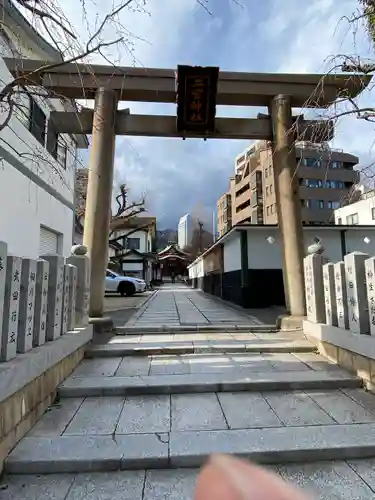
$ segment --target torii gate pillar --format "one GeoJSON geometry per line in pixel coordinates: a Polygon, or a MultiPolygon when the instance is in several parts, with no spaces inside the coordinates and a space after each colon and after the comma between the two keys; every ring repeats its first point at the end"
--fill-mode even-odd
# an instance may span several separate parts
{"type": "Polygon", "coordinates": [[[117,108],[117,96],[113,90],[99,88],[96,93],[92,133],[92,139],[89,163],[89,168],[83,242],[88,249],[88,253],[91,259],[90,303],[89,310],[89,316],[93,318],[102,318],[104,310],[105,276],[108,260],[108,238],[109,234],[113,180],[115,143],[115,123],[117,108]]]}
{"type": "Polygon", "coordinates": [[[273,138],[273,158],[277,212],[280,231],[282,236],[283,258],[284,264],[283,268],[284,286],[287,308],[290,316],[301,317],[306,315],[303,259],[304,253],[303,232],[300,203],[298,195],[298,187],[297,164],[294,144],[291,101],[289,96],[279,95],[273,98],[270,108],[272,120],[273,138]]]}

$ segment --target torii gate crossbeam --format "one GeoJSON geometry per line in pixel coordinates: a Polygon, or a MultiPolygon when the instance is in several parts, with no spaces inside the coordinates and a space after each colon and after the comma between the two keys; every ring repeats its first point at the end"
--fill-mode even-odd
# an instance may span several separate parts
{"type": "MultiPolygon", "coordinates": [[[[84,232],[84,243],[88,248],[92,263],[90,293],[90,317],[103,317],[104,299],[104,278],[108,257],[108,241],[114,159],[114,147],[116,133],[173,137],[178,136],[171,117],[143,117],[116,110],[119,100],[132,101],[176,103],[176,72],[172,70],[145,68],[130,68],[74,64],[64,64],[50,68],[50,61],[44,64],[40,61],[5,59],[6,64],[19,85],[42,86],[56,95],[74,99],[95,98],[94,113],[85,112],[78,116],[66,115],[66,123],[59,113],[51,117],[56,119],[59,132],[89,132],[92,122],[92,137],[84,232]]],[[[211,137],[272,139],[273,144],[275,181],[277,197],[277,212],[283,243],[283,271],[288,311],[293,316],[301,317],[305,315],[305,300],[303,258],[304,254],[302,228],[298,190],[297,166],[295,154],[292,107],[323,108],[329,106],[339,97],[354,98],[370,83],[372,76],[339,75],[335,74],[328,75],[264,74],[220,72],[217,80],[216,104],[236,106],[266,106],[269,111],[269,117],[260,117],[257,121],[248,119],[215,119],[215,131],[211,137]]],[[[332,135],[332,124],[323,125],[328,140],[332,135]]],[[[311,122],[300,122],[307,135],[311,132],[311,122]]],[[[203,133],[195,136],[207,138],[209,134],[203,133]]]]}

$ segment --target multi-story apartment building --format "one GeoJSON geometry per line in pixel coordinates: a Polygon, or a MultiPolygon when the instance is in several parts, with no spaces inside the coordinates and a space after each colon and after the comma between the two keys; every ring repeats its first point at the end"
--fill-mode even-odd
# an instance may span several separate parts
{"type": "Polygon", "coordinates": [[[219,199],[217,203],[217,229],[218,237],[220,237],[228,231],[232,226],[232,210],[231,193],[224,193],[219,199]]]}
{"type": "MultiPolygon", "coordinates": [[[[1,209],[0,214],[0,239],[8,243],[8,252],[16,255],[33,258],[49,253],[64,255],[69,255],[73,241],[74,227],[74,188],[77,159],[77,148],[88,148],[88,142],[86,136],[57,133],[50,115],[51,111],[74,111],[76,107],[74,101],[62,101],[58,98],[45,97],[43,89],[32,87],[16,87],[9,97],[13,103],[13,113],[9,116],[5,104],[1,111],[1,123],[0,138],[0,157],[1,161],[0,188],[1,209]]],[[[1,24],[0,35],[0,71],[1,87],[14,80],[3,58],[14,58],[39,60],[42,66],[49,63],[59,63],[62,59],[60,52],[47,43],[23,16],[11,0],[1,0],[0,5],[1,24]]]]}
{"type": "MultiPolygon", "coordinates": [[[[296,175],[299,181],[299,194],[301,205],[303,224],[334,224],[334,210],[340,207],[342,201],[348,196],[354,185],[359,179],[359,173],[353,169],[359,161],[357,157],[339,150],[329,148],[326,144],[320,145],[300,141],[296,146],[297,166],[296,175]]],[[[245,223],[258,224],[274,224],[278,223],[276,204],[275,182],[271,144],[269,141],[259,141],[238,156],[235,161],[235,176],[230,178],[230,188],[226,195],[230,196],[232,210],[231,224],[245,223]]],[[[218,200],[218,208],[223,197],[218,200]]],[[[226,232],[222,222],[221,229],[226,232]]]]}

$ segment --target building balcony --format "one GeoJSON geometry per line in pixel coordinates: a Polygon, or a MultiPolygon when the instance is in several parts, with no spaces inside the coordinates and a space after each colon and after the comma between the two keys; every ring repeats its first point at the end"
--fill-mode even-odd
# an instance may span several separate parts
{"type": "Polygon", "coordinates": [[[335,201],[340,201],[350,192],[350,188],[344,189],[322,188],[315,188],[311,187],[299,186],[299,198],[305,200],[312,200],[335,201]]]}
{"type": "Polygon", "coordinates": [[[235,205],[236,209],[239,205],[241,205],[250,199],[250,195],[251,193],[249,188],[248,190],[242,193],[241,195],[237,196],[236,197],[235,205]]]}
{"type": "Polygon", "coordinates": [[[319,179],[336,180],[344,182],[349,182],[356,183],[359,181],[360,175],[358,171],[346,169],[337,169],[327,168],[323,165],[319,168],[309,167],[300,165],[298,168],[297,174],[299,178],[314,179],[319,179]]]}

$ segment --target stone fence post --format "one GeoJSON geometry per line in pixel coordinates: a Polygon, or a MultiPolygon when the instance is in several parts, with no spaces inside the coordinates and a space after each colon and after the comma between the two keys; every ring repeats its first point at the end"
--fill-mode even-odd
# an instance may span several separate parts
{"type": "MultiPolygon", "coordinates": [[[[66,259],[67,264],[77,267],[77,281],[76,290],[75,313],[75,326],[78,327],[87,326],[89,319],[89,309],[90,287],[90,277],[91,265],[89,257],[87,255],[87,248],[82,245],[76,245],[72,247],[72,255],[66,259]]],[[[103,275],[103,280],[106,278],[103,275]]]]}
{"type": "Polygon", "coordinates": [[[74,330],[75,324],[75,310],[76,306],[77,272],[77,267],[67,263],[68,268],[69,286],[69,290],[68,313],[68,331],[74,330]]]}
{"type": "Polygon", "coordinates": [[[46,341],[53,341],[61,335],[62,325],[63,296],[64,276],[64,259],[62,256],[54,255],[46,255],[40,257],[50,263],[49,264],[48,297],[47,308],[47,318],[46,341]]]}
{"type": "Polygon", "coordinates": [[[369,318],[370,334],[375,336],[375,257],[371,257],[365,261],[366,284],[367,290],[368,310],[369,318]]]}
{"type": "Polygon", "coordinates": [[[334,263],[327,263],[323,265],[323,274],[324,296],[325,303],[326,323],[329,325],[336,326],[338,325],[337,316],[337,308],[335,286],[334,263]]]}
{"type": "Polygon", "coordinates": [[[348,314],[349,328],[352,332],[360,334],[369,334],[370,332],[367,295],[365,276],[365,262],[369,257],[369,255],[361,252],[352,252],[344,257],[346,284],[348,307],[348,314]]]}
{"type": "Polygon", "coordinates": [[[335,291],[336,298],[337,316],[337,323],[339,328],[345,329],[349,329],[348,312],[348,307],[346,286],[345,267],[344,263],[345,262],[341,261],[334,264],[335,291]]]}
{"type": "Polygon", "coordinates": [[[30,259],[22,259],[21,282],[19,312],[18,334],[17,343],[17,352],[24,353],[33,348],[33,343],[34,311],[35,301],[36,276],[37,270],[37,261],[30,259]]]}
{"type": "Polygon", "coordinates": [[[306,299],[307,319],[312,322],[317,323],[324,323],[326,319],[324,298],[323,275],[323,256],[320,254],[313,254],[305,257],[304,260],[305,287],[306,295],[306,299]]]}
{"type": "Polygon", "coordinates": [[[15,357],[17,352],[18,321],[19,315],[20,290],[21,278],[21,273],[22,259],[12,255],[8,255],[6,261],[5,287],[4,298],[1,339],[1,346],[0,361],[7,361],[15,357]]]}
{"type": "Polygon", "coordinates": [[[47,308],[48,304],[48,295],[49,273],[49,263],[45,260],[39,259],[37,262],[37,273],[36,282],[35,299],[34,322],[33,346],[42,346],[46,341],[47,308]]]}

